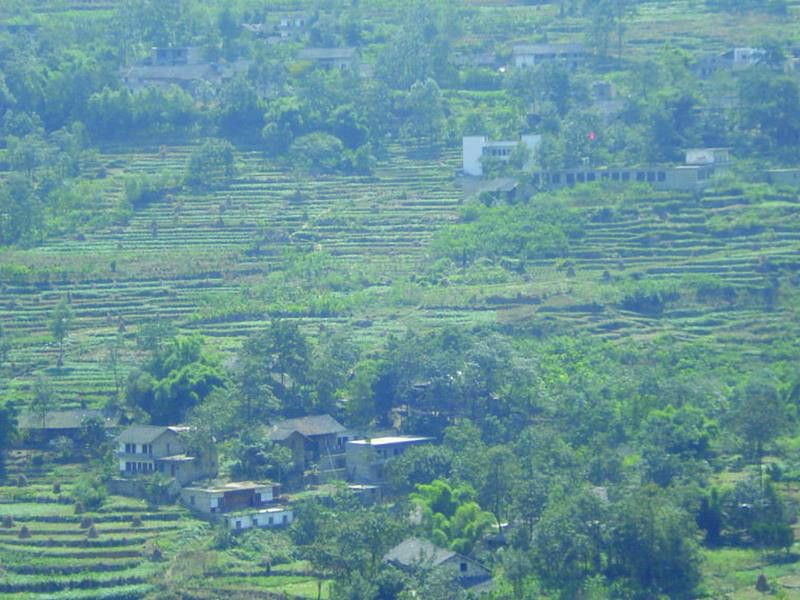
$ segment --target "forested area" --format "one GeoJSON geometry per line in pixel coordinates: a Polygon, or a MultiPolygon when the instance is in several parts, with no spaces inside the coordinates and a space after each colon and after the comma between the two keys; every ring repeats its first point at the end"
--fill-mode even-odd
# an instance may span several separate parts
{"type": "Polygon", "coordinates": [[[800,491],[799,300],[800,4],[787,0],[577,0],[504,2],[290,0],[5,0],[0,6],[0,591],[9,597],[122,598],[512,599],[790,598],[800,587],[796,534],[800,491]],[[126,498],[115,491],[122,451],[105,423],[112,416],[118,427],[187,425],[179,437],[190,455],[216,448],[220,478],[279,484],[294,517],[281,528],[240,531],[179,506],[170,480],[157,472],[126,498]],[[354,440],[415,436],[426,441],[385,461],[379,502],[363,503],[355,480],[326,479],[323,455],[297,473],[295,449],[264,433],[287,420],[333,415],[354,440]],[[646,180],[610,180],[611,169],[689,169],[687,149],[723,149],[735,158],[695,190],[663,189],[646,180]],[[504,153],[482,156],[480,181],[460,169],[464,136],[510,141],[504,153]],[[386,557],[410,537],[436,545],[439,554],[402,569],[386,557]],[[606,178],[550,189],[532,181],[530,174],[594,170],[606,178]],[[42,442],[34,433],[63,411],[87,411],[73,432],[42,442]],[[524,47],[571,48],[572,57],[523,66],[516,62],[524,47]],[[479,584],[440,568],[436,556],[486,570],[479,584]],[[525,133],[541,136],[535,152],[519,140],[525,133]]]}

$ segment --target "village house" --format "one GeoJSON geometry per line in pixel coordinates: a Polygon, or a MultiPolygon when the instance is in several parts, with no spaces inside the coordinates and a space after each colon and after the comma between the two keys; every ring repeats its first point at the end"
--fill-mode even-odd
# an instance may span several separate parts
{"type": "Polygon", "coordinates": [[[284,420],[276,423],[268,430],[268,438],[273,442],[284,446],[290,449],[292,454],[293,471],[304,471],[314,464],[319,466],[321,470],[335,470],[344,468],[344,457],[345,445],[348,439],[345,427],[329,415],[316,415],[284,420]]]}
{"type": "Polygon", "coordinates": [[[250,65],[250,61],[240,60],[232,63],[224,62],[211,62],[203,60],[200,49],[191,47],[167,48],[155,48],[151,49],[151,55],[139,64],[124,69],[121,77],[122,81],[130,91],[135,92],[149,88],[167,89],[173,86],[177,86],[196,96],[207,92],[208,88],[215,90],[238,74],[246,72],[250,65]]]}
{"type": "Polygon", "coordinates": [[[185,444],[180,437],[181,432],[189,431],[189,427],[133,425],[124,430],[117,438],[117,454],[120,474],[127,477],[158,472],[166,476],[174,478],[181,486],[196,480],[214,477],[217,472],[216,452],[211,444],[202,455],[195,456],[186,454],[185,444]]]}
{"type": "Polygon", "coordinates": [[[431,443],[434,438],[415,436],[390,436],[376,438],[348,441],[346,445],[346,464],[347,476],[351,481],[360,483],[377,484],[382,483],[385,478],[385,466],[388,460],[403,455],[410,447],[431,443]]]}
{"type": "Polygon", "coordinates": [[[387,552],[383,558],[384,562],[408,573],[412,573],[428,569],[445,573],[457,581],[462,587],[469,589],[479,585],[492,577],[490,571],[475,561],[454,551],[442,548],[424,539],[412,537],[405,540],[387,552]]]}
{"type": "Polygon", "coordinates": [[[357,49],[350,47],[348,48],[308,48],[301,50],[298,56],[298,60],[312,62],[317,66],[326,70],[338,70],[343,71],[347,70],[356,71],[359,65],[359,59],[357,49]]]}
{"type": "Polygon", "coordinates": [[[742,47],[737,47],[716,55],[705,57],[699,60],[694,68],[695,72],[702,78],[706,78],[721,70],[730,71],[740,71],[757,64],[763,60],[766,55],[765,50],[760,48],[742,47]]]}
{"type": "Polygon", "coordinates": [[[193,485],[181,489],[181,499],[188,508],[203,514],[215,514],[229,512],[251,508],[261,508],[272,503],[280,497],[280,485],[272,482],[265,482],[259,483],[248,481],[241,482],[214,482],[203,486],[193,485]]]}
{"type": "Polygon", "coordinates": [[[285,527],[291,524],[294,520],[294,514],[291,508],[284,506],[270,506],[265,508],[254,510],[239,511],[222,516],[222,521],[229,530],[238,531],[254,528],[272,528],[285,527]]]}
{"type": "Polygon", "coordinates": [[[765,179],[771,184],[783,187],[800,187],[800,168],[779,168],[775,169],[769,169],[765,171],[765,179]]]}
{"type": "Polygon", "coordinates": [[[255,527],[264,528],[280,527],[290,524],[293,520],[293,513],[291,509],[277,504],[280,498],[280,485],[272,482],[213,482],[207,485],[194,485],[183,488],[180,493],[182,502],[191,510],[210,519],[223,521],[229,529],[238,530],[255,527]]]}
{"type": "Polygon", "coordinates": [[[537,134],[521,135],[520,141],[491,141],[485,136],[465,136],[462,140],[462,170],[465,175],[477,177],[483,176],[484,171],[483,160],[489,158],[507,162],[514,151],[521,142],[530,150],[528,160],[524,168],[528,170],[533,167],[535,155],[542,140],[542,136],[537,134]]]}
{"type": "Polygon", "coordinates": [[[78,439],[84,423],[91,419],[99,419],[107,431],[117,426],[118,422],[117,418],[106,417],[101,410],[81,409],[47,411],[43,418],[41,413],[28,410],[22,412],[18,418],[18,429],[28,443],[43,444],[49,442],[59,437],[66,437],[74,441],[78,439]]]}
{"type": "Polygon", "coordinates": [[[537,66],[545,62],[560,61],[564,63],[571,69],[575,69],[589,58],[589,54],[584,46],[580,44],[568,43],[570,44],[549,44],[515,45],[512,49],[512,59],[515,67],[522,67],[537,66]]]}

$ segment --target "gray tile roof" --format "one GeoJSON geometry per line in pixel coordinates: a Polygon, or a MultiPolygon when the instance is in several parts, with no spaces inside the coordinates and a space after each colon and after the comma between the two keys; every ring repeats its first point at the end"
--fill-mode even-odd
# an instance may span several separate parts
{"type": "Polygon", "coordinates": [[[269,438],[273,441],[282,441],[288,438],[292,433],[297,432],[307,437],[335,434],[346,431],[346,428],[329,415],[325,414],[289,419],[275,423],[269,431],[269,438]]]}
{"type": "Polygon", "coordinates": [[[384,557],[384,561],[407,567],[414,567],[421,564],[428,564],[433,566],[437,566],[448,560],[457,554],[456,552],[439,547],[432,543],[426,540],[412,537],[405,540],[390,550],[384,557]]]}
{"type": "MultiPolygon", "coordinates": [[[[73,410],[66,410],[48,411],[45,416],[44,429],[79,429],[82,423],[85,419],[97,417],[102,419],[107,426],[111,426],[113,424],[110,419],[105,419],[102,412],[98,410],[84,409],[77,409],[73,410]]],[[[33,411],[27,410],[20,414],[18,421],[18,427],[21,429],[42,429],[42,420],[41,415],[33,411]]]]}
{"type": "Polygon", "coordinates": [[[145,444],[150,443],[171,429],[166,426],[132,425],[126,429],[118,436],[117,441],[120,443],[134,443],[145,444]]]}
{"type": "Polygon", "coordinates": [[[303,60],[322,60],[351,59],[355,58],[357,52],[355,48],[350,47],[346,48],[308,48],[301,50],[298,56],[303,60]]]}

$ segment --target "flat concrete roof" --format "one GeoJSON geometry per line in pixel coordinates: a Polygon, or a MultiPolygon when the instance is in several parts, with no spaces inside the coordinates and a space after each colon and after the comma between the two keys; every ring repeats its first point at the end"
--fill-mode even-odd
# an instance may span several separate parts
{"type": "Polygon", "coordinates": [[[243,481],[239,482],[215,483],[204,487],[200,486],[191,486],[184,489],[188,489],[213,493],[222,493],[232,491],[251,490],[267,488],[270,488],[277,484],[269,482],[265,483],[258,483],[250,481],[243,481]]]}
{"type": "Polygon", "coordinates": [[[420,442],[433,441],[434,438],[429,437],[411,436],[390,436],[384,437],[350,441],[349,444],[361,445],[380,446],[420,442]]]}

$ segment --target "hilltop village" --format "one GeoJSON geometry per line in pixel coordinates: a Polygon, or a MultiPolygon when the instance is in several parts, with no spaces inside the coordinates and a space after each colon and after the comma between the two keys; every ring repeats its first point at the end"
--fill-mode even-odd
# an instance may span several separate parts
{"type": "Polygon", "coordinates": [[[0,3],[0,596],[11,599],[322,600],[656,600],[791,598],[800,594],[800,64],[800,3],[790,0],[494,0],[406,2],[387,0],[6,0],[0,3]]]}

